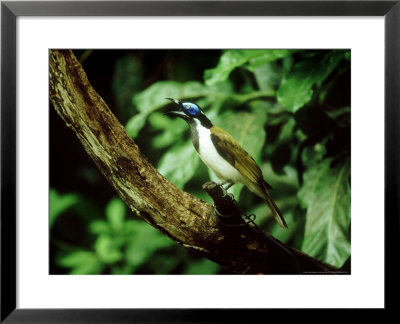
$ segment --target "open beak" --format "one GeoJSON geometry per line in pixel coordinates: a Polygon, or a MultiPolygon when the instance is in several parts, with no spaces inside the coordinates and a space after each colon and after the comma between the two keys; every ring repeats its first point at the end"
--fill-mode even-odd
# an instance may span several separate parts
{"type": "MultiPolygon", "coordinates": [[[[178,117],[182,118],[186,120],[187,118],[187,116],[184,112],[180,111],[169,111],[171,112],[167,112],[163,115],[170,115],[168,116],[178,117]]],[[[180,106],[180,100],[171,98],[164,98],[171,101],[180,106]]]]}
{"type": "Polygon", "coordinates": [[[185,119],[187,119],[187,115],[184,113],[180,111],[169,111],[171,112],[167,112],[163,115],[167,115],[175,117],[179,117],[185,119]]]}
{"type": "Polygon", "coordinates": [[[164,98],[171,101],[177,104],[178,105],[180,105],[180,100],[171,98],[164,98]]]}

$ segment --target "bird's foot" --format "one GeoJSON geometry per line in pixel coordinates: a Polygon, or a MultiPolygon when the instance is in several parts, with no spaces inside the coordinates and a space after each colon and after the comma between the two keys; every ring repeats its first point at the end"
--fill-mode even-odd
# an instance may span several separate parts
{"type": "Polygon", "coordinates": [[[225,193],[226,194],[227,194],[227,190],[234,185],[234,183],[230,181],[224,181],[218,184],[218,185],[222,187],[224,189],[225,193]],[[224,185],[227,185],[225,188],[224,185]]]}
{"type": "Polygon", "coordinates": [[[222,197],[227,197],[225,196],[231,197],[229,198],[233,201],[235,200],[233,194],[228,192],[228,189],[233,185],[231,184],[225,187],[222,185],[220,185],[222,189],[223,194],[222,197]]]}

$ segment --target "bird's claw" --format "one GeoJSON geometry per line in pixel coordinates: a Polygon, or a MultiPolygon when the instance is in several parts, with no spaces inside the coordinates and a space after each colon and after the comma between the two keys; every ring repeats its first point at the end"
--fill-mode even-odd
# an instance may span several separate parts
{"type": "Polygon", "coordinates": [[[227,192],[231,186],[232,187],[234,184],[235,183],[228,181],[224,181],[218,184],[218,185],[223,188],[225,196],[227,193],[227,192]],[[223,186],[226,185],[226,187],[223,186]]]}

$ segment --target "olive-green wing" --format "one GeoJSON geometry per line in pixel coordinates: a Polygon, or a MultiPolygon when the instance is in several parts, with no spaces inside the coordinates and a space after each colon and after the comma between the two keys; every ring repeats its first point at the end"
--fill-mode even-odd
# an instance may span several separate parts
{"type": "MultiPolygon", "coordinates": [[[[263,182],[263,178],[262,173],[255,161],[240,145],[231,135],[218,127],[214,126],[211,129],[211,138],[219,154],[225,159],[243,175],[253,182],[258,183],[263,182]]],[[[267,183],[268,188],[271,189],[273,188],[267,183]]]]}

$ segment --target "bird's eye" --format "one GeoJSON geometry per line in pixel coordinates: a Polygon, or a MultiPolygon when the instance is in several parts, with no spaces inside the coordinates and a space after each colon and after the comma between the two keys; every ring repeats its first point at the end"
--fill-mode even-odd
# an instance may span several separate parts
{"type": "Polygon", "coordinates": [[[182,103],[182,105],[185,111],[188,114],[192,116],[196,116],[200,113],[200,109],[196,104],[192,103],[182,103]]]}

